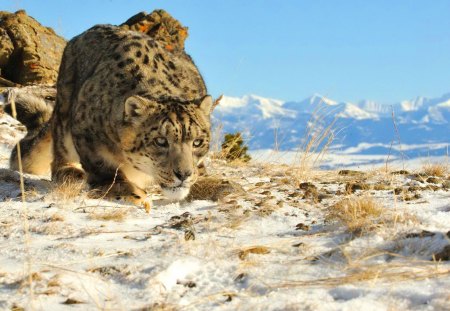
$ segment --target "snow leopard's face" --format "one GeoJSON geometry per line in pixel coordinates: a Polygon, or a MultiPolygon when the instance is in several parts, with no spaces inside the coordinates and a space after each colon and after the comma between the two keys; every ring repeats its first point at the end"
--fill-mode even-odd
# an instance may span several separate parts
{"type": "Polygon", "coordinates": [[[207,96],[200,100],[188,102],[168,99],[161,101],[157,101],[138,96],[128,98],[125,105],[124,120],[127,125],[127,129],[122,139],[127,140],[126,156],[135,168],[153,177],[154,181],[160,185],[165,195],[169,198],[178,200],[186,197],[192,184],[196,181],[198,174],[197,166],[201,163],[209,149],[210,137],[210,111],[212,104],[211,96],[207,96]],[[129,137],[133,137],[132,142],[129,137]]]}

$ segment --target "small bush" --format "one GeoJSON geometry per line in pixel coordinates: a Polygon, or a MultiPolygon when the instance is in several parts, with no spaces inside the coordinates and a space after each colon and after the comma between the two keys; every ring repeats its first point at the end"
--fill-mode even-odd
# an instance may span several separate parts
{"type": "Polygon", "coordinates": [[[239,161],[247,162],[251,160],[251,156],[247,154],[248,148],[244,143],[241,133],[238,132],[233,134],[231,133],[225,135],[224,140],[222,144],[222,150],[221,152],[224,158],[228,161],[241,160],[239,161]]]}

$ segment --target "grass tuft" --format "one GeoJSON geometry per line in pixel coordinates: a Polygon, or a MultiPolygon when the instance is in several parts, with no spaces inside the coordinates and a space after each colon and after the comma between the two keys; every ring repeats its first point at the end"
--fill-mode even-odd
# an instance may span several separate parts
{"type": "Polygon", "coordinates": [[[110,221],[122,222],[125,219],[129,212],[129,209],[125,208],[114,208],[113,210],[103,211],[102,212],[96,211],[90,214],[89,213],[89,218],[93,220],[110,221]]]}
{"type": "Polygon", "coordinates": [[[60,200],[64,202],[65,201],[71,200],[75,198],[80,195],[82,191],[86,188],[86,184],[84,182],[78,181],[74,181],[66,180],[66,181],[60,184],[55,185],[55,186],[52,191],[51,195],[60,200]]]}
{"type": "Polygon", "coordinates": [[[379,203],[369,196],[362,197],[352,197],[346,198],[340,201],[333,206],[327,218],[337,220],[345,225],[351,233],[360,233],[371,230],[377,224],[377,220],[382,215],[383,209],[379,203]]]}
{"type": "Polygon", "coordinates": [[[428,163],[423,165],[422,169],[423,173],[429,176],[444,177],[449,171],[449,167],[447,163],[428,163]]]}
{"type": "Polygon", "coordinates": [[[321,102],[314,110],[306,128],[304,136],[302,140],[303,142],[299,148],[297,156],[298,169],[296,173],[297,183],[303,181],[310,175],[311,171],[318,166],[330,147],[334,140],[336,135],[336,124],[337,118],[335,117],[332,121],[327,124],[327,119],[335,112],[321,102]]]}

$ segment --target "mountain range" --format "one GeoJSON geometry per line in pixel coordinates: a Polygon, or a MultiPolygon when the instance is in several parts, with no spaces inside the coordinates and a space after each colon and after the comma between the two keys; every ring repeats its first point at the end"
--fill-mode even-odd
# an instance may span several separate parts
{"type": "Polygon", "coordinates": [[[402,151],[410,156],[441,155],[447,153],[447,146],[450,142],[450,92],[438,98],[417,97],[413,100],[404,101],[391,105],[385,105],[373,101],[365,100],[355,103],[335,101],[319,94],[315,94],[301,101],[285,101],[253,95],[247,95],[239,98],[224,96],[213,113],[213,125],[219,127],[222,133],[242,132],[250,149],[267,149],[296,150],[308,140],[312,133],[319,132],[329,128],[333,134],[332,150],[342,153],[375,154],[384,154],[393,150],[402,151]]]}

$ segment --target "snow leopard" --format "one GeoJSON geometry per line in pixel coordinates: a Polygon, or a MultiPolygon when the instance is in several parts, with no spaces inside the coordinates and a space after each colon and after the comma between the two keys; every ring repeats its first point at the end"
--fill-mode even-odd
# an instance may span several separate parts
{"type": "MultiPolygon", "coordinates": [[[[58,77],[56,101],[53,111],[48,118],[40,122],[40,131],[33,130],[33,135],[22,140],[20,144],[25,152],[22,156],[26,172],[38,174],[51,169],[51,179],[59,184],[68,180],[84,180],[94,189],[99,189],[110,197],[121,199],[137,204],[143,204],[146,199],[145,189],[150,182],[160,185],[164,196],[179,201],[188,195],[190,187],[198,178],[198,169],[208,151],[211,138],[210,116],[213,104],[201,74],[191,58],[186,52],[169,50],[162,44],[145,34],[109,25],[97,25],[69,41],[64,51],[58,77]]],[[[17,161],[13,154],[10,159],[11,167],[17,167],[17,161]]]]}

